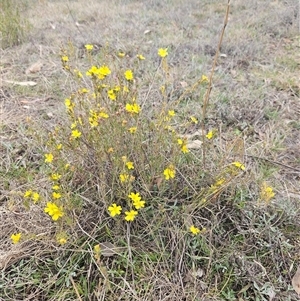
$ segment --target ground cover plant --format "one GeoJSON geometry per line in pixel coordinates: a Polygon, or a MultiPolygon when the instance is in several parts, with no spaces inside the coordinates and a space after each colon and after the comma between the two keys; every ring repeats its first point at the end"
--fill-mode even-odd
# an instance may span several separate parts
{"type": "Polygon", "coordinates": [[[297,84],[298,57],[297,4],[293,1],[232,2],[223,42],[217,47],[228,6],[218,1],[174,1],[163,3],[159,1],[92,1],[88,8],[83,1],[40,1],[28,6],[24,15],[32,26],[26,43],[1,51],[1,219],[0,262],[1,268],[0,295],[3,300],[298,300],[291,282],[299,261],[299,88],[297,84]]]}

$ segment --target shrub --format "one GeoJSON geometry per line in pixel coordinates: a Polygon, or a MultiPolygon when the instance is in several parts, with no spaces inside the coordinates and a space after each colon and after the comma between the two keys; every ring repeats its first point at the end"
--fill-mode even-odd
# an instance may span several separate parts
{"type": "MultiPolygon", "coordinates": [[[[109,215],[118,226],[114,226],[115,231],[120,232],[124,224],[137,220],[138,228],[142,225],[151,224],[155,218],[159,216],[159,211],[169,202],[180,200],[182,213],[186,210],[185,205],[196,202],[201,206],[217,195],[237,176],[246,168],[239,162],[230,162],[221,168],[215,154],[210,156],[209,169],[204,170],[200,150],[190,151],[189,147],[194,142],[189,139],[190,135],[184,135],[186,128],[199,121],[193,116],[186,116],[180,112],[179,102],[169,100],[167,95],[168,85],[167,49],[161,49],[157,52],[160,57],[160,66],[156,75],[162,79],[160,90],[160,99],[154,107],[141,92],[143,78],[139,78],[144,62],[144,57],[138,54],[134,59],[126,58],[120,59],[103,51],[99,61],[94,62],[90,55],[93,45],[86,45],[87,52],[91,65],[85,72],[73,67],[68,54],[64,51],[61,56],[63,67],[74,79],[74,92],[64,101],[68,117],[68,123],[61,122],[49,135],[44,156],[44,160],[47,166],[45,170],[50,178],[49,186],[50,190],[45,211],[56,221],[60,220],[60,225],[69,223],[74,217],[72,212],[84,218],[84,212],[96,207],[99,214],[107,219],[109,215]]],[[[203,94],[208,79],[204,76],[200,81],[203,94]]],[[[210,131],[205,139],[209,142],[213,141],[214,133],[210,131]]],[[[28,190],[25,197],[33,197],[28,190]]],[[[160,217],[163,219],[164,211],[160,217]]]]}
{"type": "MultiPolygon", "coordinates": [[[[147,63],[143,55],[139,54],[133,58],[128,57],[120,58],[104,49],[96,61],[91,55],[92,45],[86,45],[89,66],[85,72],[72,65],[72,59],[66,50],[62,51],[61,58],[64,70],[71,75],[73,91],[64,101],[68,120],[61,120],[57,126],[49,132],[45,147],[43,171],[49,180],[43,195],[32,187],[23,194],[29,207],[31,201],[42,204],[44,212],[49,215],[57,226],[55,236],[58,244],[75,243],[78,236],[78,224],[87,233],[92,225],[98,225],[95,241],[101,236],[117,244],[120,238],[128,233],[128,229],[146,241],[157,241],[165,230],[164,236],[168,236],[177,228],[181,235],[200,235],[205,232],[205,227],[194,213],[216,199],[246,169],[241,162],[225,161],[220,152],[215,150],[214,141],[217,137],[216,130],[211,130],[203,136],[209,154],[205,168],[200,145],[201,134],[198,130],[191,134],[185,134],[187,129],[193,129],[200,121],[194,116],[187,116],[182,109],[180,98],[169,99],[170,83],[168,77],[167,49],[158,49],[159,66],[154,76],[141,75],[147,63]],[[143,92],[145,81],[156,85],[158,96],[154,107],[147,97],[149,90],[143,92]],[[172,230],[172,222],[179,224],[172,230]]],[[[204,74],[198,82],[201,96],[203,97],[208,80],[204,74]]]]}
{"type": "MultiPolygon", "coordinates": [[[[105,48],[96,56],[92,56],[93,45],[86,45],[86,69],[75,66],[76,59],[70,50],[61,50],[62,67],[71,79],[72,92],[64,101],[66,114],[62,116],[57,124],[48,130],[47,137],[35,137],[42,145],[44,158],[38,173],[45,175],[46,181],[38,187],[28,187],[23,196],[27,207],[36,206],[40,207],[44,216],[53,222],[53,226],[46,235],[48,241],[65,250],[55,265],[66,266],[67,272],[57,271],[61,293],[55,285],[49,291],[49,295],[65,294],[65,289],[76,275],[79,287],[74,288],[77,296],[95,296],[104,289],[96,285],[103,278],[114,286],[106,285],[104,295],[112,301],[120,286],[132,279],[138,281],[141,295],[143,279],[151,277],[152,273],[167,273],[166,278],[173,283],[179,281],[181,270],[187,275],[195,273],[195,266],[207,266],[210,271],[205,278],[208,283],[220,269],[229,273],[218,279],[218,288],[221,292],[227,282],[226,277],[232,277],[228,258],[220,251],[215,251],[221,236],[227,236],[230,244],[236,244],[236,237],[230,235],[230,212],[236,211],[235,216],[241,215],[245,202],[242,180],[246,173],[246,167],[239,160],[243,151],[243,144],[240,138],[221,148],[218,133],[214,128],[203,133],[197,129],[206,116],[186,114],[182,102],[187,92],[183,91],[181,96],[172,97],[172,89],[169,77],[168,49],[160,49],[157,54],[159,64],[155,73],[147,73],[142,70],[151,70],[154,63],[139,54],[134,57],[124,56],[122,52],[117,55],[105,48]],[[221,225],[215,222],[219,214],[224,214],[221,225]],[[155,105],[150,101],[149,94],[156,94],[155,105]],[[117,255],[115,259],[104,262],[103,258],[117,255]],[[202,150],[204,144],[206,152],[205,161],[202,150]],[[81,269],[88,264],[90,269],[81,269]],[[216,246],[210,245],[214,239],[216,246]],[[215,252],[215,261],[211,261],[215,252]]],[[[202,99],[208,86],[208,78],[204,74],[188,91],[193,93],[198,88],[202,99]]],[[[11,240],[15,244],[28,239],[42,239],[34,234],[12,233],[11,240]]],[[[273,189],[264,182],[261,192],[261,202],[268,202],[274,195],[273,189]]],[[[146,286],[146,291],[156,291],[156,281],[150,281],[146,286]]],[[[190,295],[194,295],[197,286],[196,282],[190,295]]],[[[74,290],[70,294],[74,299],[74,290]]]]}

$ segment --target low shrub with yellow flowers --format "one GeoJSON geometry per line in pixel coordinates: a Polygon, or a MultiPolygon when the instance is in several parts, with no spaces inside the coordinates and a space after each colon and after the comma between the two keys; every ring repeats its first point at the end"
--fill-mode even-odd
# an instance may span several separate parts
{"type": "MultiPolygon", "coordinates": [[[[169,55],[172,51],[166,47],[154,51],[154,60],[149,59],[151,55],[121,51],[115,53],[105,48],[95,55],[93,45],[87,44],[85,48],[85,57],[78,63],[70,50],[62,50],[60,58],[65,73],[70,81],[71,90],[62,101],[63,113],[57,124],[52,125],[38,137],[38,143],[43,142],[39,176],[44,180],[35,185],[27,185],[22,194],[26,208],[33,206],[52,228],[37,235],[16,228],[10,233],[11,247],[18,249],[18,245],[33,239],[49,242],[50,251],[54,247],[59,254],[54,261],[53,278],[58,276],[60,293],[64,295],[66,287],[71,301],[82,295],[96,300],[101,295],[115,300],[120,288],[128,287],[126,293],[129,299],[139,299],[146,289],[157,291],[157,279],[152,275],[163,275],[172,284],[178,282],[174,271],[188,275],[196,272],[197,266],[206,267],[205,283],[220,276],[220,266],[225,272],[229,265],[224,259],[243,237],[232,234],[231,227],[240,222],[240,216],[248,213],[245,209],[249,189],[245,188],[251,181],[251,170],[244,160],[244,142],[242,138],[224,139],[216,128],[206,124],[206,116],[187,106],[186,100],[197,88],[197,97],[203,98],[208,90],[211,79],[204,75],[178,94],[174,93],[170,75],[169,55]],[[229,253],[223,245],[224,236],[228,241],[229,253]],[[132,294],[135,285],[140,295],[132,294]],[[151,279],[148,285],[145,290],[145,279],[151,279]],[[152,73],[154,63],[158,63],[156,71],[152,73]],[[68,290],[71,281],[75,291],[68,290]]],[[[257,191],[257,202],[268,205],[275,195],[273,188],[264,181],[257,191]]],[[[230,275],[225,274],[225,282],[219,280],[218,289],[222,290],[230,275]]]]}
{"type": "MultiPolygon", "coordinates": [[[[159,82],[157,105],[153,106],[143,89],[142,71],[147,61],[146,56],[138,53],[133,57],[117,54],[110,54],[104,49],[99,59],[92,56],[93,45],[85,45],[89,67],[84,70],[75,65],[67,51],[62,49],[61,56],[62,67],[73,79],[73,92],[64,99],[66,121],[61,121],[53,130],[49,131],[45,147],[44,158],[45,171],[47,175],[49,189],[47,195],[42,196],[39,192],[32,188],[23,193],[27,203],[42,204],[44,213],[58,226],[57,242],[61,244],[66,244],[69,238],[66,233],[72,228],[79,216],[84,217],[85,212],[98,208],[99,214],[114,221],[118,227],[131,222],[147,223],[152,222],[154,216],[165,214],[164,205],[175,198],[198,203],[200,207],[206,205],[208,201],[219,195],[232,181],[235,177],[239,177],[246,169],[242,162],[236,161],[223,165],[217,164],[216,156],[211,158],[210,169],[206,175],[199,150],[194,151],[189,148],[189,135],[185,135],[186,127],[198,125],[199,117],[183,115],[180,111],[180,99],[168,100],[168,58],[169,52],[168,48],[160,48],[157,52],[160,64],[153,81],[159,82]]],[[[214,129],[202,134],[209,148],[217,134],[214,129]]],[[[191,219],[186,226],[187,231],[194,236],[202,232],[191,219]]],[[[201,93],[204,94],[208,79],[204,74],[199,81],[201,93]]],[[[15,243],[20,240],[21,234],[14,234],[11,240],[15,243]]],[[[269,193],[265,198],[269,199],[273,196],[269,193]]]]}
{"type": "MultiPolygon", "coordinates": [[[[154,206],[150,199],[154,196],[163,196],[167,190],[171,190],[173,185],[177,186],[179,181],[173,181],[181,160],[189,152],[185,139],[180,138],[175,125],[175,110],[163,98],[159,109],[150,112],[151,104],[141,100],[140,83],[141,79],[135,76],[140,72],[145,56],[139,54],[132,60],[126,60],[125,55],[112,56],[101,62],[96,62],[85,71],[72,67],[68,55],[65,51],[61,54],[61,59],[64,69],[72,75],[78,86],[70,96],[65,99],[66,112],[68,116],[69,128],[63,127],[58,127],[50,134],[44,161],[48,165],[52,186],[57,188],[52,193],[52,201],[48,202],[45,211],[55,221],[64,217],[66,212],[70,212],[72,207],[70,203],[73,194],[77,194],[86,187],[98,197],[93,202],[102,204],[111,218],[120,218],[128,222],[134,221],[139,215],[140,211],[149,205],[154,206]],[[116,60],[120,62],[116,68],[116,60]],[[60,175],[59,179],[52,175],[60,175]],[[125,58],[124,62],[118,59],[125,58]]],[[[168,50],[162,48],[157,51],[161,61],[161,72],[164,73],[167,63],[168,50]]],[[[87,54],[93,49],[93,45],[86,45],[87,54]]]]}

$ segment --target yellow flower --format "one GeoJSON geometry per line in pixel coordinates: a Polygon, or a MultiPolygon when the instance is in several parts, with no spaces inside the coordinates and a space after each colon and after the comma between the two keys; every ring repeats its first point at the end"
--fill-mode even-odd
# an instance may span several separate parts
{"type": "Polygon", "coordinates": [[[145,58],[142,54],[138,54],[137,57],[139,60],[145,60],[145,58]]]}
{"type": "Polygon", "coordinates": [[[118,54],[119,57],[122,58],[124,57],[126,53],[122,51],[121,50],[118,54]]]}
{"type": "Polygon", "coordinates": [[[108,207],[108,211],[109,211],[111,217],[113,217],[117,215],[120,215],[122,210],[122,207],[117,205],[114,202],[112,205],[108,207]]]}
{"type": "Polygon", "coordinates": [[[75,69],[74,70],[75,75],[79,78],[82,78],[83,76],[81,72],[79,70],[75,69]]]}
{"type": "Polygon", "coordinates": [[[59,244],[62,245],[66,244],[67,243],[67,239],[63,237],[62,237],[58,239],[59,244]]]}
{"type": "Polygon", "coordinates": [[[107,66],[104,66],[100,67],[97,71],[97,77],[101,80],[102,80],[108,75],[112,72],[110,70],[107,66]]]}
{"type": "Polygon", "coordinates": [[[124,173],[120,174],[119,178],[120,176],[120,181],[123,183],[128,181],[129,179],[129,175],[124,173]]]}
{"type": "Polygon", "coordinates": [[[111,146],[107,151],[108,153],[112,153],[114,150],[111,146]]]}
{"type": "Polygon", "coordinates": [[[163,173],[165,177],[166,180],[168,180],[175,177],[176,172],[174,167],[173,165],[169,165],[169,167],[165,169],[163,173]]]}
{"type": "Polygon", "coordinates": [[[198,120],[193,116],[190,117],[190,118],[193,123],[197,124],[198,122],[198,120]]]}
{"type": "Polygon", "coordinates": [[[47,153],[49,154],[45,154],[45,163],[51,163],[53,161],[53,157],[54,158],[52,153],[47,153]]]}
{"type": "Polygon", "coordinates": [[[240,162],[236,161],[237,162],[234,162],[231,164],[238,168],[244,171],[245,170],[245,166],[240,162]]]}
{"type": "Polygon", "coordinates": [[[111,71],[108,66],[104,65],[99,68],[99,73],[100,73],[106,76],[112,73],[111,72],[111,71]]]}
{"type": "Polygon", "coordinates": [[[52,218],[52,220],[56,221],[59,218],[64,216],[64,213],[62,207],[59,207],[55,204],[51,202],[48,202],[46,208],[45,206],[44,212],[49,214],[52,218]]]}
{"type": "Polygon", "coordinates": [[[76,121],[71,124],[71,129],[75,129],[77,126],[77,122],[76,121]]]}
{"type": "Polygon", "coordinates": [[[220,186],[224,184],[225,180],[224,178],[220,178],[220,179],[216,181],[214,185],[216,186],[220,186]]]}
{"type": "Polygon", "coordinates": [[[25,190],[24,197],[25,198],[30,198],[32,195],[33,191],[31,189],[26,191],[25,190]]]}
{"type": "Polygon", "coordinates": [[[140,111],[141,110],[139,105],[135,103],[131,104],[127,103],[125,108],[127,112],[132,113],[138,114],[140,111]]]}
{"type": "Polygon", "coordinates": [[[58,144],[56,147],[57,150],[61,150],[62,148],[62,144],[58,144]]]}
{"type": "Polygon", "coordinates": [[[100,259],[101,252],[101,248],[99,244],[95,245],[93,249],[94,253],[94,257],[98,260],[100,259]]]}
{"type": "Polygon", "coordinates": [[[39,193],[35,192],[33,192],[32,195],[32,199],[34,203],[37,203],[39,201],[40,197],[39,193]]]}
{"type": "Polygon", "coordinates": [[[93,45],[89,44],[86,44],[85,46],[86,50],[90,51],[91,50],[93,49],[93,45]]]}
{"type": "Polygon", "coordinates": [[[63,245],[67,243],[67,234],[65,232],[61,232],[57,234],[56,237],[57,242],[61,245],[63,245]]]}
{"type": "Polygon", "coordinates": [[[97,118],[91,117],[89,117],[89,121],[90,125],[92,128],[98,126],[99,122],[98,124],[97,118]]]}
{"type": "Polygon", "coordinates": [[[52,198],[55,199],[60,199],[61,198],[61,194],[58,192],[53,192],[52,194],[52,198]]]}
{"type": "Polygon", "coordinates": [[[58,185],[54,185],[53,184],[52,189],[56,191],[60,190],[60,186],[58,185]]]}
{"type": "Polygon", "coordinates": [[[98,118],[106,118],[104,119],[109,118],[109,115],[107,113],[103,112],[99,112],[98,116],[100,117],[98,118]]]}
{"type": "Polygon", "coordinates": [[[128,221],[133,221],[138,213],[137,211],[133,210],[129,211],[126,211],[125,214],[125,220],[128,221]]]}
{"type": "Polygon", "coordinates": [[[64,55],[61,57],[61,60],[64,62],[68,62],[69,60],[68,56],[64,55]]]}
{"type": "Polygon", "coordinates": [[[213,138],[215,134],[213,130],[212,130],[208,132],[206,136],[206,138],[210,140],[211,139],[213,138]]]}
{"type": "Polygon", "coordinates": [[[201,80],[201,82],[208,82],[209,80],[207,76],[206,75],[202,75],[201,80]]]}
{"type": "Polygon", "coordinates": [[[82,134],[81,132],[76,129],[72,131],[72,135],[71,136],[76,139],[80,137],[82,134]]]}
{"type": "Polygon", "coordinates": [[[127,130],[132,134],[133,134],[137,131],[137,127],[131,127],[127,130]]]}
{"type": "Polygon", "coordinates": [[[93,127],[97,127],[99,125],[98,120],[98,119],[97,115],[93,115],[93,116],[88,118],[90,126],[93,128],[93,127]]]}
{"type": "Polygon", "coordinates": [[[86,73],[86,75],[91,76],[97,76],[98,78],[102,80],[103,79],[108,75],[112,72],[111,71],[108,66],[104,65],[98,68],[96,66],[92,66],[86,73]]]}
{"type": "Polygon", "coordinates": [[[72,111],[75,106],[75,103],[72,102],[71,99],[67,98],[65,100],[65,105],[67,109],[67,110],[72,111]]]}
{"type": "Polygon", "coordinates": [[[136,201],[140,201],[141,199],[141,197],[139,193],[138,192],[136,193],[131,192],[128,196],[133,202],[136,201]]]}
{"type": "Polygon", "coordinates": [[[161,48],[159,49],[158,50],[158,55],[163,58],[167,56],[168,54],[168,48],[161,48]]]}
{"type": "Polygon", "coordinates": [[[261,188],[261,191],[260,196],[261,200],[266,201],[264,202],[269,202],[275,195],[275,194],[272,187],[269,186],[264,182],[261,188]]]}
{"type": "Polygon", "coordinates": [[[55,174],[51,174],[50,178],[54,181],[56,181],[60,179],[61,177],[61,175],[57,173],[53,173],[55,174]]]}
{"type": "Polygon", "coordinates": [[[188,153],[189,151],[187,147],[186,140],[183,140],[179,138],[178,140],[177,138],[177,142],[180,146],[181,144],[181,151],[184,153],[188,153]]]}
{"type": "Polygon", "coordinates": [[[177,142],[179,145],[183,145],[183,140],[179,138],[178,137],[177,142]]]}
{"type": "Polygon", "coordinates": [[[98,72],[98,68],[97,67],[93,65],[86,73],[87,76],[95,76],[98,72]]]}
{"type": "Polygon", "coordinates": [[[137,209],[143,208],[145,205],[145,201],[140,199],[142,198],[141,197],[139,193],[133,193],[133,192],[128,196],[133,202],[133,206],[137,209]]]}
{"type": "Polygon", "coordinates": [[[172,117],[176,115],[175,111],[173,110],[169,110],[168,113],[168,115],[172,117]]]}
{"type": "Polygon", "coordinates": [[[13,244],[17,244],[20,240],[22,235],[21,233],[15,233],[17,234],[12,234],[10,238],[11,238],[13,244]]]}
{"type": "Polygon", "coordinates": [[[145,201],[144,200],[141,200],[137,201],[133,201],[133,204],[136,209],[144,208],[145,204],[145,201]]]}
{"type": "Polygon", "coordinates": [[[127,69],[124,73],[125,79],[129,81],[133,80],[133,75],[132,71],[128,69],[128,71],[127,69]]]}
{"type": "Polygon", "coordinates": [[[129,170],[134,169],[134,165],[133,162],[129,161],[127,162],[126,162],[125,166],[126,164],[126,166],[129,170]]]}
{"type": "Polygon", "coordinates": [[[190,231],[193,235],[196,235],[200,233],[200,229],[196,227],[193,225],[192,226],[191,225],[189,229],[190,231]]]}
{"type": "Polygon", "coordinates": [[[78,91],[80,94],[84,94],[89,92],[89,90],[85,88],[83,88],[78,91]]]}
{"type": "Polygon", "coordinates": [[[93,248],[95,253],[100,253],[101,249],[100,245],[98,244],[93,247],[95,248],[93,248]]]}
{"type": "Polygon", "coordinates": [[[116,95],[114,90],[112,89],[111,89],[107,91],[108,97],[112,100],[116,100],[116,95]]]}
{"type": "Polygon", "coordinates": [[[210,187],[213,192],[215,192],[219,190],[221,186],[225,183],[225,179],[223,178],[218,179],[211,187],[210,187]]]}
{"type": "Polygon", "coordinates": [[[189,151],[189,150],[186,144],[183,144],[181,148],[181,151],[184,153],[188,153],[189,151]]]}

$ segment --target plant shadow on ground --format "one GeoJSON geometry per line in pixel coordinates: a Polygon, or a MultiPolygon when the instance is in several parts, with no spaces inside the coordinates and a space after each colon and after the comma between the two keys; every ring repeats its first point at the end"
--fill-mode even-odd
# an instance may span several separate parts
{"type": "MultiPolygon", "coordinates": [[[[146,207],[139,218],[130,224],[112,219],[101,201],[94,181],[88,191],[79,190],[87,183],[79,172],[71,181],[78,198],[73,201],[84,209],[75,211],[71,225],[72,240],[62,246],[56,243],[57,228],[38,206],[24,207],[23,192],[33,186],[47,192],[47,182],[43,160],[47,130],[51,130],[65,118],[63,101],[76,87],[69,74],[61,69],[59,52],[70,38],[74,58],[80,68],[87,69],[85,44],[93,44],[92,58],[97,58],[106,46],[112,56],[123,50],[130,61],[138,53],[143,53],[152,64],[148,64],[146,71],[140,70],[136,77],[142,79],[141,99],[147,99],[148,109],[158,106],[162,98],[160,91],[161,82],[152,80],[151,76],[159,66],[157,48],[168,47],[169,102],[176,101],[201,75],[209,73],[226,7],[217,2],[205,1],[200,5],[196,0],[188,2],[176,0],[163,3],[159,1],[117,1],[98,3],[92,0],[89,8],[81,1],[64,4],[60,2],[40,1],[27,9],[27,19],[33,24],[26,43],[1,51],[1,77],[13,81],[36,81],[36,86],[19,86],[3,81],[0,91],[1,113],[1,183],[0,192],[2,237],[0,255],[1,273],[0,296],[5,300],[185,300],[298,300],[290,284],[299,258],[299,133],[299,88],[297,84],[297,72],[299,65],[297,37],[297,1],[249,3],[238,1],[232,4],[230,18],[215,75],[206,125],[207,129],[216,129],[219,137],[208,147],[215,162],[204,173],[195,173],[194,164],[201,155],[199,150],[193,150],[190,159],[181,163],[188,178],[178,180],[179,195],[174,196],[170,191],[151,193],[152,205],[146,207]],[[248,170],[239,175],[204,204],[200,189],[211,186],[219,173],[213,167],[227,163],[233,159],[244,161],[248,170]],[[259,187],[265,180],[275,188],[276,196],[269,205],[258,203],[259,187]],[[29,235],[27,241],[15,245],[11,245],[10,236],[20,230],[29,235]],[[193,236],[187,230],[192,223],[207,229],[201,235],[193,236]],[[36,72],[28,72],[27,68],[40,60],[42,67],[36,72]],[[95,257],[94,246],[99,243],[103,253],[100,258],[95,257]],[[200,193],[194,194],[184,186],[189,183],[200,193]],[[38,130],[32,125],[33,121],[42,127],[38,130]]],[[[200,120],[203,93],[198,89],[192,93],[186,93],[177,111],[182,119],[194,115],[200,120]]],[[[182,134],[189,135],[199,130],[199,125],[189,123],[182,134]]]]}

